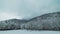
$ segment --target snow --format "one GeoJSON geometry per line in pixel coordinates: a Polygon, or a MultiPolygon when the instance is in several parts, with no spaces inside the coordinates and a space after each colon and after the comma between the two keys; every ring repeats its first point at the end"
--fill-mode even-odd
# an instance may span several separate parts
{"type": "Polygon", "coordinates": [[[60,34],[60,31],[35,31],[23,30],[11,30],[9,31],[0,31],[0,34],[60,34]]]}

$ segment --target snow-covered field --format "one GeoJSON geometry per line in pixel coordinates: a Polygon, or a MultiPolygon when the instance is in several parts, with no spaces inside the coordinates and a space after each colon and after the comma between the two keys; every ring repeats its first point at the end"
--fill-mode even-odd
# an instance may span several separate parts
{"type": "Polygon", "coordinates": [[[31,31],[27,30],[29,31],[25,30],[11,30],[9,31],[0,31],[0,34],[60,34],[60,31],[31,31]]]}

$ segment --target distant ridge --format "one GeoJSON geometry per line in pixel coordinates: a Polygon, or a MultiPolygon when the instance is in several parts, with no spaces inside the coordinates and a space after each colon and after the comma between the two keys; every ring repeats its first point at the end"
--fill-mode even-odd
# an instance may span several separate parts
{"type": "Polygon", "coordinates": [[[33,30],[53,30],[60,31],[60,12],[52,12],[54,13],[50,13],[44,14],[40,16],[35,17],[29,20],[21,19],[23,20],[19,19],[12,19],[0,21],[0,31],[3,30],[15,30],[20,29],[33,30]]]}
{"type": "Polygon", "coordinates": [[[35,30],[59,30],[60,32],[60,12],[56,12],[52,13],[48,13],[37,17],[33,18],[27,23],[21,26],[22,29],[26,29],[35,30]]]}
{"type": "Polygon", "coordinates": [[[18,29],[22,29],[20,28],[21,24],[23,24],[27,22],[27,20],[23,20],[17,19],[10,19],[8,20],[0,21],[0,30],[11,30],[18,29]]]}

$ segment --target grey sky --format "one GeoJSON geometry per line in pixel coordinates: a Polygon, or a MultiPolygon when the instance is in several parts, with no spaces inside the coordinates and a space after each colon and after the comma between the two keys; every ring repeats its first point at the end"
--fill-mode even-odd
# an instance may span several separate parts
{"type": "Polygon", "coordinates": [[[13,18],[18,18],[19,19],[26,18],[30,18],[38,16],[46,13],[53,12],[60,11],[60,0],[0,0],[0,18],[1,20],[13,18]]]}

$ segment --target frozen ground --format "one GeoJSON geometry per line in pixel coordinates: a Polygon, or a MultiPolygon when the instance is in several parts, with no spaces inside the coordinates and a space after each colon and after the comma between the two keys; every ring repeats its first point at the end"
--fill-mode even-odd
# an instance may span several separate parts
{"type": "Polygon", "coordinates": [[[27,30],[29,31],[25,30],[11,30],[9,31],[0,31],[0,34],[60,34],[60,31],[31,31],[27,30]]]}

